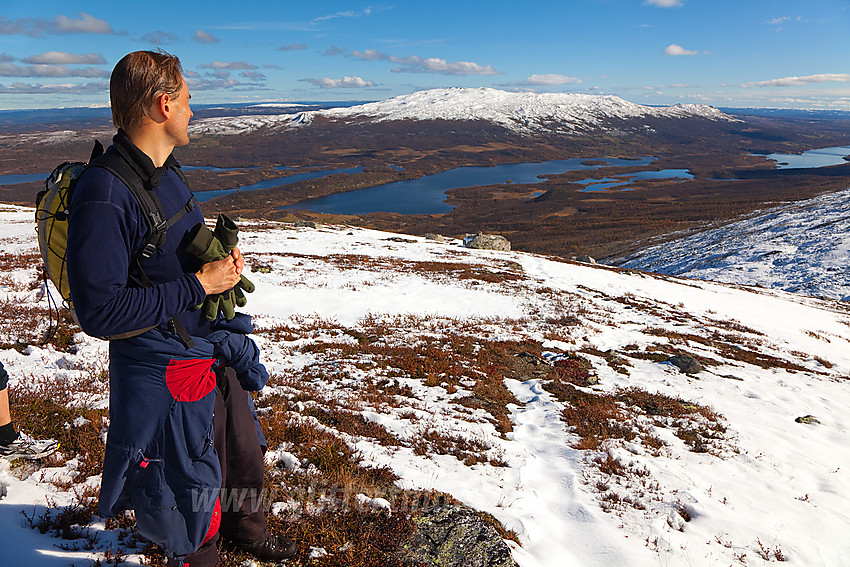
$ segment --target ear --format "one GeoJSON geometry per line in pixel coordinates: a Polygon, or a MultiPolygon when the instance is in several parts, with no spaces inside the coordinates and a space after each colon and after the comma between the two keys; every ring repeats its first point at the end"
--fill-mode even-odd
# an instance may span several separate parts
{"type": "Polygon", "coordinates": [[[169,118],[170,112],[172,105],[172,99],[170,95],[166,93],[162,95],[158,98],[157,104],[158,108],[157,108],[164,118],[169,118]]]}

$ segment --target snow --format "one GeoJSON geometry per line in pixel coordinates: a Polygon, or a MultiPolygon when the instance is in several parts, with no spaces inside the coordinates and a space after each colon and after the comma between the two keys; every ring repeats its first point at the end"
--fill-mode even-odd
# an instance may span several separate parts
{"type": "Polygon", "coordinates": [[[425,90],[395,97],[382,101],[347,107],[280,115],[206,119],[194,121],[190,127],[191,134],[234,134],[266,128],[297,126],[308,124],[317,116],[340,120],[362,118],[377,122],[407,120],[484,120],[521,133],[531,133],[541,131],[561,131],[575,133],[602,128],[614,123],[628,120],[654,118],[676,119],[695,118],[728,122],[738,121],[714,107],[702,104],[679,104],[668,107],[649,107],[628,102],[616,96],[562,93],[511,92],[482,87],[478,88],[449,88],[425,90]]]}
{"type": "Polygon", "coordinates": [[[432,89],[394,97],[387,100],[348,108],[341,108],[322,111],[324,115],[331,117],[368,116],[378,121],[391,120],[486,120],[514,130],[542,130],[551,128],[551,123],[559,123],[565,130],[584,130],[604,125],[605,121],[649,118],[675,118],[700,117],[715,120],[733,120],[714,107],[699,104],[679,105],[661,108],[644,106],[628,102],[616,96],[560,93],[509,92],[483,87],[479,88],[462,88],[432,89]]]}
{"type": "MultiPolygon", "coordinates": [[[[737,270],[734,258],[714,267],[714,274],[729,273],[731,284],[686,279],[563,261],[532,254],[465,249],[456,240],[442,243],[412,236],[413,243],[388,242],[389,233],[343,226],[308,229],[282,224],[267,230],[244,223],[240,245],[250,265],[262,264],[271,270],[247,274],[257,287],[245,307],[261,328],[279,322],[330,320],[355,329],[370,317],[434,316],[450,326],[473,321],[497,337],[540,340],[552,360],[560,351],[591,347],[600,351],[667,343],[655,330],[705,336],[718,333],[796,367],[761,367],[729,357],[709,346],[684,341],[676,345],[720,361],[694,377],[681,374],[669,364],[631,358],[628,375],[617,373],[600,356],[586,355],[600,379],[596,392],[636,387],[708,406],[723,417],[728,428],[715,453],[695,453],[663,426],[654,431],[669,444],[656,455],[637,442],[608,441],[598,452],[572,448],[577,438],[560,417],[565,405],[544,389],[540,379],[505,381],[518,403],[509,406],[513,430],[503,437],[483,415],[451,403],[454,394],[411,378],[398,379],[414,391],[416,420],[405,419],[397,408],[363,408],[364,415],[403,439],[415,438],[427,427],[482,440],[507,466],[479,463],[469,467],[451,455],[416,454],[408,447],[387,447],[370,438],[345,438],[367,463],[392,467],[402,488],[437,489],[497,518],[521,540],[512,550],[521,567],[561,566],[758,565],[760,549],[779,550],[789,565],[826,566],[850,564],[850,430],[848,378],[850,370],[850,312],[846,304],[770,289],[742,287],[737,276],[759,266],[756,242],[767,240],[756,232],[736,250],[747,270],[737,270]],[[521,274],[521,279],[499,282],[472,281],[415,268],[432,262],[450,262],[521,274]],[[643,507],[605,512],[597,485],[604,480],[619,494],[640,501],[643,507]],[[645,475],[606,479],[594,462],[606,458],[645,475]],[[543,321],[570,313],[581,321],[555,336],[545,336],[543,321]],[[795,417],[813,414],[820,424],[796,424],[795,417]]],[[[28,527],[19,512],[44,512],[46,497],[65,505],[75,497],[44,481],[47,476],[74,474],[72,461],[65,466],[28,475],[0,472],[7,494],[0,502],[0,545],[4,550],[4,565],[60,565],[103,557],[102,551],[64,552],[56,540],[28,527]]],[[[772,264],[776,282],[811,281],[840,259],[842,192],[740,222],[773,227],[773,235],[800,248],[805,237],[812,260],[772,264]]],[[[106,362],[106,343],[78,334],[76,355],[33,346],[25,353],[0,349],[14,388],[46,380],[75,380],[106,362]]],[[[9,255],[35,250],[31,209],[0,205],[0,251],[9,255]]],[[[310,339],[301,337],[283,344],[257,334],[267,367],[274,372],[304,368],[315,362],[314,355],[297,350],[310,339]]],[[[287,446],[271,449],[266,460],[288,470],[302,466],[287,446]]],[[[0,280],[0,294],[23,303],[35,303],[37,294],[12,287],[0,280]]],[[[327,376],[314,381],[329,396],[343,387],[327,376]]],[[[821,284],[817,296],[841,289],[839,277],[821,284]]],[[[388,504],[361,494],[356,499],[363,505],[384,510],[388,504]]],[[[436,327],[408,330],[413,335],[442,332],[436,327]]],[[[112,534],[97,522],[93,527],[107,542],[112,534]]],[[[697,240],[691,256],[708,247],[708,240],[697,240]]],[[[287,511],[287,502],[272,505],[276,512],[287,511]]],[[[105,395],[81,403],[104,404],[105,395]]],[[[33,279],[34,268],[16,275],[33,279]]],[[[351,367],[352,380],[366,371],[351,367]]]]}
{"type": "Polygon", "coordinates": [[[786,204],[752,214],[742,219],[662,244],[645,248],[616,264],[626,267],[686,277],[774,288],[819,297],[850,300],[850,270],[847,260],[850,255],[850,189],[799,202],[786,204]]]}

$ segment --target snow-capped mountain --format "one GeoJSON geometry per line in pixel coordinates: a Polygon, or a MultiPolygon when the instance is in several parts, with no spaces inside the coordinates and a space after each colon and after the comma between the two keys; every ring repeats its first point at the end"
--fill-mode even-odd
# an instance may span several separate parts
{"type": "Polygon", "coordinates": [[[377,121],[404,120],[485,120],[513,130],[532,130],[563,129],[577,131],[588,130],[604,126],[610,121],[620,121],[649,118],[702,118],[721,121],[732,121],[731,117],[711,106],[700,104],[677,105],[669,107],[649,107],[628,102],[617,96],[578,94],[510,92],[487,88],[446,88],[421,91],[391,98],[387,100],[348,108],[333,109],[321,112],[327,117],[367,117],[377,121]]]}
{"type": "Polygon", "coordinates": [[[489,88],[441,88],[421,91],[384,100],[355,106],[275,116],[198,120],[191,127],[193,133],[230,134],[266,127],[277,127],[307,124],[319,116],[334,120],[366,120],[374,122],[408,120],[422,121],[433,120],[465,121],[478,120],[491,122],[512,131],[527,133],[551,131],[573,133],[579,133],[605,128],[615,128],[626,121],[654,119],[699,119],[728,122],[737,120],[714,107],[702,104],[681,104],[668,107],[654,107],[638,105],[610,95],[510,92],[489,88]]]}
{"type": "MultiPolygon", "coordinates": [[[[318,428],[358,455],[365,465],[390,468],[398,488],[443,492],[493,516],[519,536],[511,551],[521,567],[689,565],[695,567],[785,561],[811,567],[848,564],[850,512],[850,423],[848,419],[850,360],[850,311],[845,303],[768,290],[663,276],[571,262],[525,253],[467,249],[455,240],[432,240],[344,226],[298,228],[287,223],[244,223],[239,241],[256,288],[244,310],[254,315],[255,337],[274,380],[255,401],[259,413],[285,423],[318,428]],[[518,365],[510,373],[487,357],[506,345],[539,346],[539,354],[504,355],[518,365]],[[691,376],[680,372],[666,358],[675,352],[700,358],[704,369],[691,376]],[[582,423],[597,424],[608,436],[597,445],[582,445],[582,423]],[[504,405],[480,403],[498,390],[504,405]],[[333,410],[346,419],[318,421],[333,410]],[[581,408],[595,412],[577,421],[575,415],[581,408]]],[[[74,416],[109,403],[106,377],[107,343],[78,333],[66,351],[45,347],[12,348],[18,335],[42,321],[37,309],[43,302],[31,208],[0,206],[0,299],[8,309],[0,334],[0,358],[12,377],[13,391],[69,392],[74,401],[61,431],[77,431],[96,440],[101,425],[74,416]]],[[[95,494],[101,477],[78,475],[79,460],[69,453],[63,461],[39,470],[1,471],[0,541],[5,564],[55,567],[73,562],[103,561],[118,550],[129,564],[149,564],[123,531],[94,516],[76,528],[88,536],[89,548],[52,537],[21,520],[43,514],[46,500],[56,507],[53,516],[95,494]]],[[[323,475],[308,447],[290,443],[269,447],[272,513],[284,514],[298,504],[286,489],[303,478],[314,484],[323,475]]],[[[350,542],[310,533],[311,544],[330,564],[350,552],[350,542]]],[[[318,499],[304,513],[317,513],[318,499]]],[[[406,511],[391,509],[393,520],[406,511]]],[[[786,265],[789,273],[806,267],[786,265]]]]}
{"type": "Polygon", "coordinates": [[[742,219],[680,238],[663,237],[664,243],[645,248],[622,261],[615,262],[618,266],[658,272],[665,274],[748,285],[756,285],[819,297],[850,301],[850,189],[795,203],[783,205],[748,215],[742,219]]]}

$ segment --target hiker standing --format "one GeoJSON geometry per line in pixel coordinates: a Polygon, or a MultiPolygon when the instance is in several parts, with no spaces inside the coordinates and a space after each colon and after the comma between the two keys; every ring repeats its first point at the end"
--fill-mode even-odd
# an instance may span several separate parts
{"type": "Polygon", "coordinates": [[[71,202],[67,252],[68,279],[77,319],[86,334],[110,339],[110,421],[99,502],[100,514],[110,517],[132,508],[140,534],[164,549],[171,565],[212,566],[218,563],[217,542],[250,553],[262,560],[280,560],[295,554],[295,543],[269,533],[262,505],[265,443],[247,390],[260,390],[268,378],[255,344],[247,335],[252,329],[248,315],[208,318],[199,306],[238,285],[245,260],[235,246],[220,260],[204,262],[187,248],[204,221],[171,150],[189,143],[190,96],[178,58],[164,52],[139,51],[126,55],[114,68],[110,82],[110,100],[117,133],[104,156],[94,159],[76,185],[71,202]]]}

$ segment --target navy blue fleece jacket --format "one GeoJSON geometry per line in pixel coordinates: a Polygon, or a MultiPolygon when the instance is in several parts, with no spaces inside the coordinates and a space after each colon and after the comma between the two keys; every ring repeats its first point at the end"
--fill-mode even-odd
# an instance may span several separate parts
{"type": "MultiPolygon", "coordinates": [[[[75,310],[82,329],[90,335],[104,337],[164,324],[175,315],[184,324],[191,336],[205,337],[213,327],[194,306],[203,302],[206,294],[194,273],[200,269],[200,261],[184,251],[188,231],[204,219],[197,207],[168,230],[165,243],[149,259],[142,261],[142,267],[154,286],[144,288],[131,267],[131,262],[145,244],[148,231],[141,206],[128,187],[112,173],[100,167],[90,167],[79,179],[72,197],[67,250],[68,277],[75,310]]],[[[191,193],[172,167],[180,167],[171,155],[163,167],[156,168],[148,156],[135,147],[123,131],[119,131],[107,152],[120,153],[161,200],[166,219],[186,205],[191,193]]]]}

